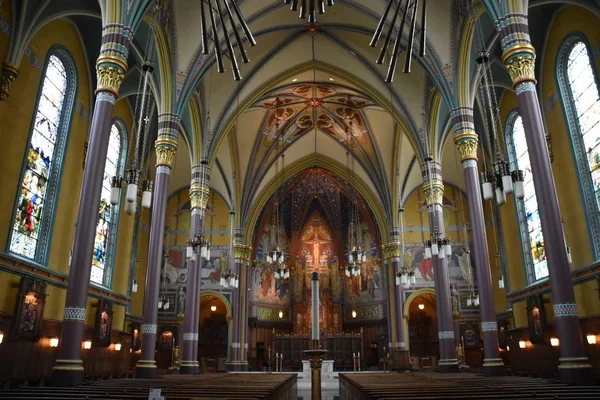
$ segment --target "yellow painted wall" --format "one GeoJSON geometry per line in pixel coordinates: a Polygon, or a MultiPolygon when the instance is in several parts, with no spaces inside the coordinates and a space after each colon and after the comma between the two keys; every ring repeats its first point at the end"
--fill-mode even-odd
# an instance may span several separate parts
{"type": "MultiPolygon", "coordinates": [[[[552,144],[553,158],[552,166],[565,230],[566,240],[572,251],[573,261],[572,268],[578,268],[594,262],[590,239],[585,221],[584,205],[576,176],[575,162],[562,104],[560,100],[543,112],[552,144]]],[[[584,9],[576,6],[569,6],[559,12],[551,28],[545,49],[536,49],[538,53],[538,61],[543,60],[542,76],[536,78],[540,79],[542,104],[556,94],[560,95],[557,80],[556,61],[558,52],[563,41],[571,32],[578,31],[585,35],[592,47],[600,42],[600,32],[598,28],[598,18],[584,9]]],[[[504,249],[506,253],[511,289],[516,290],[523,288],[526,284],[522,251],[514,201],[510,195],[505,205],[500,208],[500,214],[504,235],[504,249]]],[[[580,316],[600,314],[600,303],[595,296],[588,295],[596,289],[596,282],[588,282],[574,287],[580,316]]],[[[500,114],[504,125],[510,112],[518,108],[517,98],[514,92],[506,92],[500,104],[500,114]]],[[[524,302],[512,304],[516,327],[527,326],[524,302]]],[[[549,324],[553,321],[550,294],[544,297],[549,303],[547,313],[549,324]]],[[[501,297],[502,291],[495,286],[494,292],[496,300],[501,297]]],[[[595,56],[596,70],[600,70],[600,58],[595,56]]],[[[502,311],[497,302],[496,307],[497,311],[502,311]]],[[[490,257],[492,253],[490,246],[490,257]]]]}
{"type": "MultiPolygon", "coordinates": [[[[67,146],[55,214],[47,267],[64,274],[69,272],[69,251],[72,247],[83,174],[84,149],[88,136],[93,106],[90,102],[91,90],[84,50],[76,30],[67,20],[57,20],[43,27],[32,39],[29,45],[43,64],[51,47],[58,43],[70,52],[77,71],[77,90],[75,100],[75,108],[72,114],[67,146]]],[[[34,110],[42,79],[42,72],[30,62],[31,57],[24,57],[20,66],[20,72],[12,87],[10,98],[0,103],[0,139],[3,144],[3,155],[0,159],[3,189],[0,193],[0,251],[8,251],[8,238],[23,161],[28,142],[34,110]]],[[[129,275],[129,255],[131,249],[133,218],[122,212],[120,222],[112,289],[126,295],[129,275]]],[[[8,295],[0,297],[0,311],[12,314],[14,310],[14,300],[20,278],[3,272],[0,287],[8,295]]],[[[66,291],[49,285],[45,319],[61,320],[66,291]]],[[[125,122],[127,129],[131,129],[131,114],[125,99],[116,103],[114,115],[119,117],[125,122]]],[[[114,329],[122,329],[124,320],[124,306],[116,306],[113,321],[114,329]]],[[[0,55],[4,58],[8,44],[8,37],[0,31],[0,55]]],[[[97,300],[88,298],[88,324],[93,326],[95,313],[89,306],[96,304],[97,300]]],[[[9,20],[8,1],[2,4],[4,21],[9,20]]]]}

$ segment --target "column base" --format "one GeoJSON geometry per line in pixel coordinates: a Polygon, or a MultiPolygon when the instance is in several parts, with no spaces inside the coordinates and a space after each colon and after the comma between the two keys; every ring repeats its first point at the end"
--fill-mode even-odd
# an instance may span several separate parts
{"type": "Polygon", "coordinates": [[[455,359],[440,359],[438,363],[438,372],[443,373],[456,373],[460,371],[459,368],[458,361],[455,359]]]}
{"type": "Polygon", "coordinates": [[[198,369],[196,365],[192,362],[188,361],[182,361],[179,368],[179,373],[182,374],[195,374],[199,371],[196,370],[198,369]]]}
{"type": "Polygon", "coordinates": [[[502,359],[498,358],[491,359],[484,359],[482,368],[484,376],[488,377],[501,376],[506,376],[505,368],[502,359]]]}
{"type": "Polygon", "coordinates": [[[582,357],[578,358],[559,358],[560,363],[559,367],[559,379],[561,383],[572,385],[593,385],[594,383],[591,366],[587,357],[582,357]]]}
{"type": "Polygon", "coordinates": [[[249,367],[247,361],[229,361],[227,362],[226,363],[226,367],[227,371],[236,372],[241,372],[248,371],[249,367]]]}
{"type": "Polygon", "coordinates": [[[52,374],[52,384],[55,386],[67,387],[78,386],[82,384],[84,379],[84,369],[82,365],[82,360],[63,360],[57,359],[52,374]]]}
{"type": "Polygon", "coordinates": [[[393,360],[392,370],[399,371],[403,371],[411,368],[410,362],[409,351],[404,349],[396,348],[392,350],[392,362],[393,360]]]}
{"type": "Polygon", "coordinates": [[[135,379],[154,379],[157,375],[157,369],[155,360],[139,360],[136,366],[135,379]]]}

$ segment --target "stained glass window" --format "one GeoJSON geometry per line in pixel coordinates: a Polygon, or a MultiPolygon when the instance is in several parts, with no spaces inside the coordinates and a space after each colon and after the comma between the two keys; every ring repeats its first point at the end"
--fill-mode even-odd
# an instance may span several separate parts
{"type": "Polygon", "coordinates": [[[90,280],[95,283],[107,285],[110,279],[110,268],[112,265],[112,258],[114,255],[114,248],[115,242],[114,237],[118,228],[117,225],[118,205],[114,206],[110,205],[111,181],[112,177],[121,174],[121,154],[125,154],[121,151],[122,144],[120,127],[115,122],[111,128],[108,151],[105,164],[98,221],[95,236],[91,273],[90,280]]]}
{"type": "Polygon", "coordinates": [[[529,266],[528,271],[531,280],[538,280],[548,276],[548,266],[546,258],[545,247],[536,195],[531,171],[531,167],[522,119],[521,116],[516,116],[512,126],[512,130],[508,136],[507,140],[511,170],[519,169],[524,171],[524,186],[525,196],[523,200],[517,200],[517,210],[526,262],[529,266]]]}
{"type": "Polygon", "coordinates": [[[579,130],[579,134],[581,135],[587,156],[588,167],[591,174],[593,189],[597,205],[600,208],[600,98],[598,88],[593,70],[591,64],[587,46],[581,40],[572,47],[568,57],[567,67],[568,83],[571,93],[579,130]]]}
{"type": "Polygon", "coordinates": [[[74,84],[73,74],[69,72],[64,60],[71,62],[62,50],[49,55],[43,79],[29,143],[27,150],[24,170],[19,190],[10,242],[10,251],[41,263],[45,263],[45,249],[40,249],[40,242],[46,244],[54,199],[56,194],[56,183],[59,179],[67,127],[73,100],[72,88],[74,84]]]}

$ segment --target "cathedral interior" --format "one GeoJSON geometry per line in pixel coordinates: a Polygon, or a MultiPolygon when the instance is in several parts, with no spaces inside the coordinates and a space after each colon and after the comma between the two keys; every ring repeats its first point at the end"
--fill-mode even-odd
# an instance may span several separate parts
{"type": "MultiPolygon", "coordinates": [[[[440,377],[469,372],[517,386],[526,375],[580,387],[600,382],[600,2],[588,0],[127,0],[0,0],[0,136],[6,148],[0,167],[0,398],[17,398],[23,386],[74,387],[93,380],[128,377],[158,379],[200,379],[211,374],[234,385],[236,373],[278,379],[302,377],[315,346],[327,351],[321,365],[339,375],[340,398],[380,398],[359,391],[377,383],[378,371],[438,372],[440,377]]],[[[411,381],[396,374],[400,393],[411,381]]]]}

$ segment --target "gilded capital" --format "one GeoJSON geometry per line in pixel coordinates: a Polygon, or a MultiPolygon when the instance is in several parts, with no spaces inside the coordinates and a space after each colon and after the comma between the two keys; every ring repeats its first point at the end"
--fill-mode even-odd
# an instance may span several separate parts
{"type": "Polygon", "coordinates": [[[162,166],[166,166],[170,168],[173,166],[177,148],[177,142],[169,139],[164,139],[158,138],[155,145],[156,153],[156,167],[162,166]]]}
{"type": "Polygon", "coordinates": [[[515,87],[519,84],[525,82],[531,82],[536,83],[535,76],[535,59],[536,57],[534,48],[530,45],[518,45],[505,50],[502,56],[502,59],[511,77],[513,85],[515,87]]]}
{"type": "Polygon", "coordinates": [[[383,247],[384,259],[390,260],[391,258],[400,257],[401,247],[401,243],[399,242],[393,242],[391,243],[385,244],[383,247]]]}
{"type": "Polygon", "coordinates": [[[425,196],[426,203],[428,206],[437,205],[442,205],[443,201],[444,185],[439,182],[435,182],[432,184],[428,183],[423,185],[422,189],[425,196]]]}
{"type": "Polygon", "coordinates": [[[96,93],[103,91],[107,91],[112,93],[116,96],[118,96],[120,87],[125,77],[125,72],[127,69],[127,64],[120,60],[113,57],[105,57],[98,60],[96,69],[97,75],[97,88],[95,92],[96,93]]]}
{"type": "Polygon", "coordinates": [[[2,65],[2,70],[0,78],[0,101],[8,98],[11,90],[12,84],[18,75],[19,71],[17,67],[9,63],[3,62],[2,65]]]}
{"type": "Polygon", "coordinates": [[[234,244],[234,257],[241,260],[246,261],[250,259],[251,253],[251,247],[246,245],[240,244],[234,244]]]}
{"type": "Polygon", "coordinates": [[[206,209],[210,193],[210,190],[208,186],[192,185],[190,191],[191,209],[199,209],[203,210],[206,209]]]}
{"type": "Polygon", "coordinates": [[[478,140],[478,136],[474,133],[466,133],[455,136],[455,143],[458,151],[461,158],[461,162],[468,160],[477,160],[478,140]]]}

